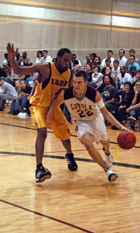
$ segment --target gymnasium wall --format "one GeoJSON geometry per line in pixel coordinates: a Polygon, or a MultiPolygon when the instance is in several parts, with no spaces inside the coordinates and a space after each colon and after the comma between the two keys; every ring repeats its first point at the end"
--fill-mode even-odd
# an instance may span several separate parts
{"type": "Polygon", "coordinates": [[[17,48],[29,50],[32,55],[36,50],[46,48],[53,55],[61,47],[68,47],[77,52],[81,56],[93,51],[102,54],[103,56],[107,49],[112,47],[115,52],[122,47],[129,49],[130,48],[134,48],[137,50],[137,54],[140,55],[139,44],[140,46],[140,1],[138,0],[92,0],[32,0],[25,1],[15,0],[7,0],[3,1],[0,1],[0,32],[1,36],[0,43],[0,50],[4,52],[7,41],[13,41],[17,48]]]}

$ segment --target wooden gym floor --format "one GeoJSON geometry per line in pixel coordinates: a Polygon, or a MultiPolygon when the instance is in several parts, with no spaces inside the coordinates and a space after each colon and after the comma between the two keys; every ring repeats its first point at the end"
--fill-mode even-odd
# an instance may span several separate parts
{"type": "MultiPolygon", "coordinates": [[[[58,139],[50,132],[48,138],[45,148],[45,165],[52,171],[53,175],[51,179],[39,185],[35,185],[34,178],[35,159],[34,156],[34,144],[36,132],[32,126],[30,119],[22,120],[8,114],[0,112],[0,217],[0,233],[47,233],[80,233],[84,232],[95,233],[140,233],[140,133],[137,133],[137,144],[135,148],[130,150],[121,150],[116,143],[111,144],[111,149],[115,159],[114,168],[119,175],[118,181],[114,184],[109,184],[103,171],[97,164],[93,163],[85,150],[76,137],[72,136],[72,145],[79,167],[77,172],[69,172],[66,167],[66,162],[64,159],[64,150],[58,139]]],[[[119,131],[115,131],[109,130],[110,140],[114,143],[119,131]]],[[[98,145],[100,151],[102,146],[98,145]]]]}

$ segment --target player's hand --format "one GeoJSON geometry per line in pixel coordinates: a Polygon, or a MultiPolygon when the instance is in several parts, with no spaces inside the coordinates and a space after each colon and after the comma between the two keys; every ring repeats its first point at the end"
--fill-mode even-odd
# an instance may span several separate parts
{"type": "Polygon", "coordinates": [[[122,131],[128,131],[129,129],[127,127],[123,126],[121,128],[122,131]]]}
{"type": "Polygon", "coordinates": [[[123,131],[131,132],[132,134],[133,131],[124,126],[122,126],[121,129],[123,131]]]}
{"type": "Polygon", "coordinates": [[[8,43],[7,46],[8,58],[9,62],[10,62],[14,61],[15,57],[15,54],[14,45],[10,43],[8,43]]]}

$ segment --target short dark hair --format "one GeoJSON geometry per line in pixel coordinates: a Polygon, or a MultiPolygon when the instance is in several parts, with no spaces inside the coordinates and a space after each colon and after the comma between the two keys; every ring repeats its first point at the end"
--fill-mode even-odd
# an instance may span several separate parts
{"type": "Polygon", "coordinates": [[[113,62],[114,63],[119,64],[119,62],[116,58],[113,62]]]}
{"type": "Polygon", "coordinates": [[[106,52],[108,53],[112,53],[113,55],[113,50],[110,49],[106,52]]]}
{"type": "Polygon", "coordinates": [[[129,53],[134,53],[135,54],[136,53],[135,49],[131,49],[130,48],[129,53]]]}
{"type": "Polygon", "coordinates": [[[88,81],[88,75],[86,71],[81,69],[82,70],[76,70],[74,74],[76,77],[81,77],[82,76],[84,80],[84,81],[88,81]]]}
{"type": "Polygon", "coordinates": [[[71,50],[67,48],[61,48],[57,53],[57,57],[64,57],[62,56],[66,53],[71,54],[71,50]]]}
{"type": "Polygon", "coordinates": [[[123,51],[123,54],[125,54],[125,49],[121,48],[120,47],[119,52],[122,51],[123,51]]]}
{"type": "Polygon", "coordinates": [[[45,49],[42,51],[48,53],[48,50],[45,49]]]}
{"type": "Polygon", "coordinates": [[[129,85],[129,87],[133,87],[132,86],[131,82],[128,81],[123,84],[125,85],[129,85]]]}
{"type": "Polygon", "coordinates": [[[109,58],[105,59],[105,63],[109,62],[110,63],[111,63],[111,59],[107,59],[109,58]]]}

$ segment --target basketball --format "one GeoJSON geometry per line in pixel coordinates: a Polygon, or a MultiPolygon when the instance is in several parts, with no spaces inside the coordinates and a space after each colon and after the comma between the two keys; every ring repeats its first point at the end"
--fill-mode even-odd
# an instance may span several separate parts
{"type": "Polygon", "coordinates": [[[118,135],[117,140],[118,143],[121,148],[126,149],[130,149],[134,147],[136,143],[136,137],[134,133],[125,131],[123,132],[122,132],[118,135]]]}

